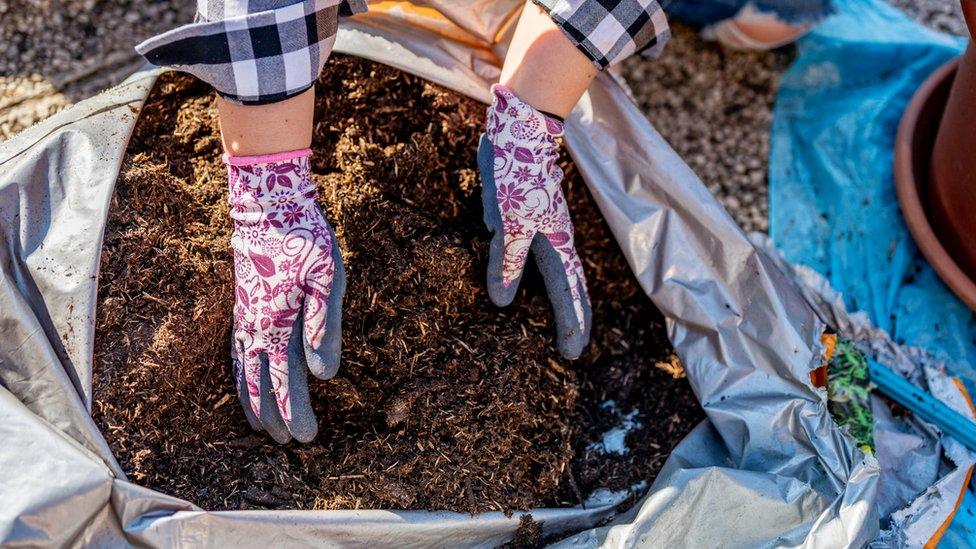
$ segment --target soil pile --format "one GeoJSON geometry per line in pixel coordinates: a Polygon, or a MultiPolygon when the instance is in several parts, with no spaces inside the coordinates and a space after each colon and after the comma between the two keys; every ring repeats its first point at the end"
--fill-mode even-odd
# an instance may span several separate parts
{"type": "Polygon", "coordinates": [[[425,508],[474,512],[574,505],[596,488],[622,489],[654,477],[672,446],[702,417],[688,384],[654,365],[670,355],[660,314],[641,291],[574,167],[566,163],[568,196],[593,301],[593,340],[583,356],[572,364],[557,357],[549,302],[537,272],[530,266],[514,304],[502,310],[491,305],[483,285],[489,236],[481,221],[480,186],[473,163],[485,107],[414,77],[365,61],[338,56],[320,78],[313,146],[313,170],[325,214],[336,230],[347,270],[342,366],[337,377],[325,382],[310,378],[312,399],[321,425],[312,444],[277,446],[268,436],[251,432],[240,410],[230,374],[229,351],[233,289],[226,183],[213,96],[205,85],[186,75],[164,74],[147,102],[125,158],[106,233],[99,287],[95,358],[95,418],[127,473],[135,481],[211,509],[266,508],[425,508]],[[608,431],[628,426],[627,452],[617,453],[608,431]]]}

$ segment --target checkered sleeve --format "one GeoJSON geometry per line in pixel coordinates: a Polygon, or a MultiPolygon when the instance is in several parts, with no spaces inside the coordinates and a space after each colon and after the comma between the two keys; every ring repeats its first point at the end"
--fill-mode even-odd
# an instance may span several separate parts
{"type": "Polygon", "coordinates": [[[314,84],[334,45],[339,17],[366,11],[366,0],[198,0],[197,22],[154,37],[138,45],[135,49],[151,63],[191,73],[214,87],[222,96],[239,103],[252,105],[277,102],[302,93],[314,84]]]}
{"type": "Polygon", "coordinates": [[[670,30],[666,15],[657,0],[532,0],[545,10],[578,49],[582,52],[601,70],[617,63],[635,53],[640,53],[656,57],[670,38],[670,30]]]}

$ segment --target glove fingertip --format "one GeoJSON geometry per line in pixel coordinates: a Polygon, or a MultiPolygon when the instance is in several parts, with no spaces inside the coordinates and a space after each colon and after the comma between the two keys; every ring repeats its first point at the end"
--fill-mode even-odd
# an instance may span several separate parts
{"type": "Polygon", "coordinates": [[[316,437],[318,429],[317,420],[310,404],[307,389],[304,399],[293,397],[292,403],[292,416],[291,421],[287,423],[288,431],[295,440],[302,443],[306,443],[311,441],[316,437]]]}
{"type": "Polygon", "coordinates": [[[317,419],[312,408],[309,389],[307,372],[314,367],[310,357],[318,357],[317,353],[309,353],[308,344],[303,336],[299,336],[299,332],[304,333],[300,325],[302,321],[300,317],[294,328],[289,342],[288,369],[288,384],[287,388],[291,411],[290,419],[286,424],[291,435],[299,442],[306,443],[314,439],[318,429],[317,419]]]}
{"type": "Polygon", "coordinates": [[[308,395],[306,390],[304,398],[293,398],[291,403],[292,411],[292,416],[291,421],[286,424],[289,434],[297,441],[303,443],[307,443],[315,439],[318,429],[317,419],[311,406],[308,395]]]}
{"type": "Polygon", "coordinates": [[[318,379],[327,380],[335,376],[339,368],[341,352],[341,328],[337,326],[327,331],[318,347],[313,347],[307,338],[303,338],[303,351],[308,370],[318,379]]]}
{"type": "Polygon", "coordinates": [[[231,345],[231,359],[233,371],[232,373],[238,395],[238,399],[244,413],[246,419],[253,430],[260,431],[263,429],[255,411],[256,403],[252,401],[247,380],[245,365],[241,357],[245,355],[238,346],[239,342],[232,336],[231,345]]]}
{"type": "Polygon", "coordinates": [[[239,401],[244,413],[246,420],[253,430],[262,432],[263,428],[254,410],[254,404],[249,394],[246,378],[242,375],[237,381],[238,386],[237,388],[239,401]]]}
{"type": "Polygon", "coordinates": [[[308,370],[317,378],[324,380],[330,379],[337,374],[341,359],[342,328],[341,319],[341,298],[334,306],[330,298],[329,310],[323,334],[318,346],[313,345],[304,329],[301,341],[304,355],[308,370]]]}
{"type": "MultiPolygon", "coordinates": [[[[487,274],[486,286],[489,297],[494,304],[499,307],[504,307],[510,305],[513,301],[517,293],[521,278],[521,273],[516,280],[506,285],[501,274],[501,265],[496,266],[496,263],[501,263],[501,259],[496,261],[496,256],[493,250],[490,256],[487,274]]],[[[498,254],[503,256],[503,251],[498,254]]]]}
{"type": "Polygon", "coordinates": [[[557,336],[559,340],[557,343],[557,347],[562,357],[568,360],[576,360],[581,356],[589,341],[589,335],[577,329],[569,334],[558,334],[559,330],[557,328],[557,336]]]}
{"type": "Polygon", "coordinates": [[[557,347],[562,357],[568,360],[575,360],[579,358],[585,349],[589,341],[589,323],[582,331],[576,326],[568,329],[564,328],[560,329],[559,325],[557,325],[557,347]]]}
{"type": "Polygon", "coordinates": [[[317,424],[313,421],[305,427],[299,426],[292,426],[290,431],[293,437],[297,442],[305,444],[313,441],[317,435],[317,424]]]}
{"type": "Polygon", "coordinates": [[[572,323],[571,329],[562,329],[566,332],[570,332],[567,336],[560,339],[565,342],[559,349],[562,355],[568,360],[574,360],[580,357],[589,342],[592,323],[592,312],[590,300],[584,284],[580,283],[579,286],[583,316],[581,330],[579,320],[574,314],[572,320],[567,320],[566,323],[572,323]]]}
{"type": "Polygon", "coordinates": [[[272,389],[272,385],[269,362],[266,355],[260,354],[260,410],[259,419],[264,428],[277,443],[284,444],[291,440],[291,435],[283,418],[275,395],[272,389]]]}
{"type": "Polygon", "coordinates": [[[581,324],[574,302],[573,292],[561,258],[546,238],[540,234],[533,240],[532,251],[536,259],[536,263],[544,280],[548,296],[551,303],[556,327],[556,345],[560,355],[569,360],[574,360],[581,355],[589,341],[592,315],[589,297],[582,282],[576,281],[583,316],[581,324]]]}
{"type": "MultiPolygon", "coordinates": [[[[342,307],[346,286],[346,278],[340,250],[331,226],[326,226],[333,241],[332,256],[334,266],[331,284],[325,307],[325,322],[317,334],[311,329],[304,329],[309,325],[305,322],[309,317],[308,309],[304,310],[299,322],[303,325],[302,334],[303,350],[308,370],[317,378],[326,380],[335,376],[338,370],[341,356],[342,330],[342,307]]],[[[307,301],[305,307],[309,306],[307,301]]]]}

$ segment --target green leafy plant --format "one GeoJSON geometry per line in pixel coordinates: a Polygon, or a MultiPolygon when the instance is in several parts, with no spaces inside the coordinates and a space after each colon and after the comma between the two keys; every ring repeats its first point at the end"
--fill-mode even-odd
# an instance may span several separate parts
{"type": "Polygon", "coordinates": [[[870,380],[867,358],[851,342],[839,340],[836,345],[835,352],[828,366],[828,408],[838,425],[848,428],[850,433],[860,448],[867,453],[873,453],[874,446],[873,433],[873,416],[871,411],[870,394],[874,387],[870,380]]]}

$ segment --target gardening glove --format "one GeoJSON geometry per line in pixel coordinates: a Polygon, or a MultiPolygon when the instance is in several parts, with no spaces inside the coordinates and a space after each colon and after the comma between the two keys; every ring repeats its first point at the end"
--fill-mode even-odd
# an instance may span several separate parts
{"type": "Polygon", "coordinates": [[[530,249],[543,278],[555,317],[558,350],[566,359],[576,359],[589,341],[591,310],[582,265],[574,245],[574,231],[561,185],[564,174],[558,165],[559,145],[555,139],[563,134],[563,124],[520,100],[509,88],[497,84],[492,87],[493,102],[487,111],[487,128],[480,141],[478,163],[483,185],[482,194],[485,224],[494,235],[490,245],[487,285],[490,298],[498,307],[510,304],[516,294],[530,249]]]}
{"type": "Polygon", "coordinates": [[[280,444],[293,438],[302,442],[312,441],[317,431],[317,422],[311,407],[306,378],[306,368],[319,378],[328,379],[337,372],[341,345],[341,305],[345,282],[340,253],[332,230],[316,203],[316,188],[310,177],[310,149],[257,157],[224,157],[228,166],[236,285],[235,292],[234,325],[231,352],[240,400],[249,423],[257,430],[265,430],[280,444]]]}

